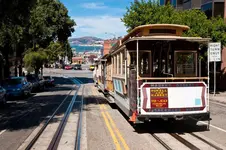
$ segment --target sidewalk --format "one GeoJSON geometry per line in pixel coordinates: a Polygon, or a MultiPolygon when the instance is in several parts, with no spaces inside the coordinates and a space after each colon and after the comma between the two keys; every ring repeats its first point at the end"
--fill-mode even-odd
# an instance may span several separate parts
{"type": "Polygon", "coordinates": [[[213,94],[209,94],[210,101],[218,102],[221,103],[226,104],[226,92],[220,92],[216,94],[215,93],[215,97],[213,94]]]}

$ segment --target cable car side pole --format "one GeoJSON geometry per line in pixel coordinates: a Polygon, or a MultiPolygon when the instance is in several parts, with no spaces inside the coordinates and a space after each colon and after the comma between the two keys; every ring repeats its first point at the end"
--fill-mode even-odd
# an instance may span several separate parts
{"type": "MultiPolygon", "coordinates": [[[[137,103],[139,100],[139,82],[138,78],[139,74],[139,53],[138,55],[139,49],[139,42],[138,39],[136,43],[137,51],[137,65],[136,69],[137,67],[136,73],[137,71],[137,103]]],[[[139,108],[140,107],[138,102],[137,107],[139,108]]]]}

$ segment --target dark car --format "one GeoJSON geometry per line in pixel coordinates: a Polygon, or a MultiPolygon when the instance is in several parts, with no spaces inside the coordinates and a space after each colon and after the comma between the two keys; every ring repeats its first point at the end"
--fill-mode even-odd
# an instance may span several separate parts
{"type": "Polygon", "coordinates": [[[76,70],[82,70],[81,64],[78,64],[74,65],[73,69],[76,70]]]}
{"type": "Polygon", "coordinates": [[[19,96],[24,97],[25,95],[27,96],[31,94],[31,90],[32,86],[30,82],[27,81],[26,77],[13,77],[9,79],[6,79],[3,84],[3,88],[6,89],[8,96],[14,96],[12,97],[16,96],[15,97],[19,96]]]}
{"type": "Polygon", "coordinates": [[[45,86],[44,81],[44,79],[35,75],[36,74],[30,74],[26,76],[27,80],[32,83],[32,89],[33,93],[35,91],[43,91],[45,86]]]}
{"type": "Polygon", "coordinates": [[[54,79],[50,76],[43,76],[44,82],[45,80],[45,85],[46,87],[50,87],[56,85],[54,83],[54,79]]]}
{"type": "Polygon", "coordinates": [[[42,77],[37,77],[39,84],[39,89],[40,91],[44,91],[45,89],[45,79],[42,77]]]}
{"type": "Polygon", "coordinates": [[[2,87],[0,85],[0,104],[1,106],[5,105],[5,104],[7,100],[7,95],[6,90],[2,87]]]}
{"type": "Polygon", "coordinates": [[[26,77],[29,83],[30,82],[32,85],[32,92],[38,91],[39,89],[39,82],[36,77],[32,74],[28,74],[30,75],[26,75],[26,77]]]}

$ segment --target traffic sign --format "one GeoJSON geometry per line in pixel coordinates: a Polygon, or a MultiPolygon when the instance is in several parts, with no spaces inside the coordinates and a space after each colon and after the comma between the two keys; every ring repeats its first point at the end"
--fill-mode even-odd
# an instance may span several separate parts
{"type": "Polygon", "coordinates": [[[212,62],[217,62],[221,61],[221,43],[220,42],[217,42],[213,43],[209,43],[209,61],[212,62]]]}

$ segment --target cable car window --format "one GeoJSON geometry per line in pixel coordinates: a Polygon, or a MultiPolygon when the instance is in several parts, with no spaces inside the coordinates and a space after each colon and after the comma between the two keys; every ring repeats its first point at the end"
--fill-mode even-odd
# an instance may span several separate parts
{"type": "Polygon", "coordinates": [[[121,58],[120,53],[116,56],[118,56],[118,64],[119,62],[118,67],[118,72],[116,73],[121,74],[121,58]]]}
{"type": "Polygon", "coordinates": [[[140,74],[143,75],[150,75],[150,54],[149,56],[150,52],[140,52],[139,57],[140,55],[140,74]]]}
{"type": "Polygon", "coordinates": [[[196,76],[196,72],[197,62],[196,52],[176,52],[175,55],[176,53],[175,57],[176,55],[175,62],[175,75],[178,76],[184,76],[182,77],[189,76],[196,76]]]}
{"type": "Polygon", "coordinates": [[[130,65],[134,67],[135,69],[136,67],[134,66],[138,65],[136,63],[137,58],[136,57],[136,53],[134,52],[132,52],[130,53],[131,57],[131,64],[130,65]]]}
{"type": "Polygon", "coordinates": [[[122,54],[122,74],[125,74],[125,55],[123,51],[122,54]]]}

